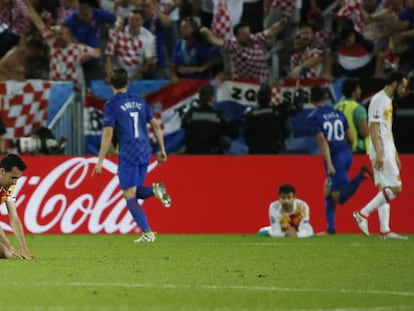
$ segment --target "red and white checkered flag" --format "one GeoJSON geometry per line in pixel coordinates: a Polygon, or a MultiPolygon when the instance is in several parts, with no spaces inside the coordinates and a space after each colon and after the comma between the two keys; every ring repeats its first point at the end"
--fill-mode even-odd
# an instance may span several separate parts
{"type": "Polygon", "coordinates": [[[346,18],[350,19],[353,23],[354,25],[354,29],[359,32],[363,31],[365,25],[362,19],[360,11],[361,9],[361,0],[345,0],[345,3],[343,7],[336,13],[336,17],[339,18],[346,18]]]}
{"type": "Polygon", "coordinates": [[[281,12],[292,11],[295,7],[295,1],[293,0],[274,0],[272,3],[272,7],[279,9],[281,12]]]}
{"type": "Polygon", "coordinates": [[[231,18],[228,6],[226,0],[218,0],[215,4],[214,8],[212,21],[211,28],[214,33],[218,36],[224,39],[232,39],[231,18]]]}
{"type": "Polygon", "coordinates": [[[0,89],[1,105],[0,110],[3,121],[7,129],[6,138],[16,138],[30,135],[35,128],[46,125],[47,121],[47,114],[48,100],[51,86],[49,82],[37,80],[22,82],[9,81],[0,83],[0,89]]]}

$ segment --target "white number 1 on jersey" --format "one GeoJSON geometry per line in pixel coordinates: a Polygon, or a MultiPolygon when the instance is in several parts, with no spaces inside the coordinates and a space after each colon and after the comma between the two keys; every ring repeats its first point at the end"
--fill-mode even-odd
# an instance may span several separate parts
{"type": "Polygon", "coordinates": [[[134,125],[134,137],[137,138],[139,137],[139,130],[138,125],[139,117],[139,113],[137,112],[130,112],[130,116],[131,116],[134,122],[133,121],[134,125]]]}

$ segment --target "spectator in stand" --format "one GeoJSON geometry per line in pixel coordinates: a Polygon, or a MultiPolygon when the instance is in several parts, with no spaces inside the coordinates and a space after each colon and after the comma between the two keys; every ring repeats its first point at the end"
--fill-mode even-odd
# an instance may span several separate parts
{"type": "Polygon", "coordinates": [[[359,84],[356,80],[346,79],[342,85],[342,91],[344,98],[335,105],[335,109],[340,110],[346,117],[353,139],[352,152],[358,154],[366,154],[368,150],[369,139],[368,124],[368,117],[366,108],[358,103],[361,95],[361,89],[359,84]]]}
{"type": "Polygon", "coordinates": [[[214,7],[214,1],[212,0],[201,0],[200,11],[201,26],[207,27],[210,28],[212,23],[214,7]]]}
{"type": "Polygon", "coordinates": [[[207,45],[196,33],[198,26],[194,19],[189,17],[182,20],[180,29],[181,39],[176,44],[171,61],[171,80],[173,83],[177,82],[180,78],[191,79],[211,79],[214,73],[222,62],[222,59],[220,53],[217,49],[207,45]]]}
{"type": "Polygon", "coordinates": [[[74,41],[70,28],[65,25],[60,26],[55,33],[46,27],[43,21],[31,4],[29,0],[25,0],[27,6],[29,10],[31,20],[36,27],[42,34],[48,44],[50,51],[50,80],[57,81],[73,81],[74,83],[75,90],[80,91],[84,86],[84,78],[81,63],[84,61],[100,57],[100,50],[80,43],[74,43],[74,41]]]}
{"type": "Polygon", "coordinates": [[[132,11],[136,10],[136,6],[134,5],[132,0],[115,0],[113,3],[113,7],[111,11],[112,12],[117,16],[120,16],[124,18],[128,18],[128,17],[132,12],[132,11]]]}
{"type": "Polygon", "coordinates": [[[312,26],[306,23],[302,23],[300,27],[299,34],[303,45],[306,47],[296,55],[292,55],[290,64],[291,66],[291,70],[289,76],[293,78],[300,78],[305,79],[321,77],[326,76],[330,79],[330,75],[329,68],[324,67],[324,59],[326,52],[322,42],[317,40],[315,37],[315,33],[312,26]]]}
{"type": "Polygon", "coordinates": [[[12,47],[18,44],[21,36],[26,34],[30,29],[30,23],[29,14],[26,6],[23,0],[0,0],[0,58],[4,56],[12,47]]]}
{"type": "Polygon", "coordinates": [[[115,28],[110,30],[108,42],[105,52],[105,70],[107,74],[114,68],[122,68],[127,70],[129,80],[136,80],[140,79],[154,67],[156,61],[155,42],[155,38],[151,32],[142,26],[143,20],[141,12],[142,11],[136,10],[129,14],[128,25],[121,29],[117,29],[115,28]]]}
{"type": "MultiPolygon", "coordinates": [[[[78,42],[90,47],[98,48],[99,35],[98,35],[100,27],[105,24],[111,24],[116,22],[116,16],[112,13],[98,8],[94,8],[87,4],[81,4],[76,11],[71,14],[65,21],[64,24],[71,30],[72,34],[77,40],[78,42]]],[[[102,68],[100,65],[99,59],[93,59],[82,64],[87,84],[93,79],[101,79],[104,75],[102,68]]]]}
{"type": "Polygon", "coordinates": [[[229,138],[235,138],[238,134],[238,130],[225,115],[224,113],[214,110],[214,90],[212,86],[207,86],[200,89],[199,94],[199,105],[194,107],[190,107],[188,111],[183,115],[182,125],[185,132],[185,143],[187,147],[186,153],[193,154],[223,154],[230,147],[229,138]]]}
{"type": "Polygon", "coordinates": [[[270,79],[270,70],[265,58],[266,40],[280,33],[285,27],[288,20],[288,16],[284,16],[280,21],[275,23],[269,28],[252,36],[249,25],[244,23],[240,23],[233,28],[234,39],[223,39],[217,36],[207,27],[202,27],[199,32],[204,35],[208,42],[219,47],[223,47],[229,52],[230,60],[231,78],[243,78],[258,79],[262,82],[266,81],[270,79]]]}
{"type": "Polygon", "coordinates": [[[44,78],[43,73],[44,66],[48,63],[46,47],[41,40],[35,39],[30,39],[25,42],[13,47],[4,57],[0,59],[0,81],[13,80],[20,81],[24,81],[28,79],[40,79],[44,78]]]}
{"type": "Polygon", "coordinates": [[[295,187],[289,184],[283,184],[278,189],[278,200],[271,203],[269,207],[269,214],[270,226],[260,228],[258,234],[259,236],[282,237],[295,237],[304,238],[314,236],[314,232],[310,222],[310,213],[308,204],[304,201],[296,197],[296,191],[295,187]]]}
{"type": "Polygon", "coordinates": [[[165,79],[168,77],[167,70],[167,61],[165,43],[165,28],[172,26],[169,18],[166,14],[161,11],[157,3],[155,1],[157,0],[137,0],[137,5],[138,9],[142,10],[142,14],[144,21],[143,26],[151,32],[156,38],[156,52],[157,60],[155,68],[149,72],[143,77],[146,79],[165,79]]]}
{"type": "Polygon", "coordinates": [[[281,152],[284,147],[284,141],[286,137],[286,118],[284,113],[280,108],[280,106],[271,106],[272,90],[268,85],[262,83],[257,94],[257,99],[258,107],[250,107],[246,109],[245,116],[245,132],[244,134],[246,142],[249,148],[249,154],[276,154],[281,152]]]}
{"type": "Polygon", "coordinates": [[[338,37],[333,44],[333,48],[336,53],[338,62],[337,67],[338,75],[353,78],[366,78],[371,77],[380,78],[383,76],[384,56],[382,52],[374,50],[374,45],[372,42],[368,41],[359,33],[352,28],[344,27],[346,28],[341,29],[338,37]]]}

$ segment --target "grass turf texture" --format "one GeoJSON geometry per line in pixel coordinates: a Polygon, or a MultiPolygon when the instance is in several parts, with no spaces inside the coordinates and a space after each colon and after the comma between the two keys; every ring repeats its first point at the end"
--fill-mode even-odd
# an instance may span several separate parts
{"type": "Polygon", "coordinates": [[[346,311],[369,310],[414,310],[414,234],[407,241],[393,240],[381,241],[377,236],[341,235],[300,239],[287,238],[276,239],[246,235],[158,235],[156,243],[134,244],[132,235],[28,235],[28,243],[38,258],[34,261],[14,259],[10,260],[0,260],[0,310],[163,310],[334,310],[346,311]]]}

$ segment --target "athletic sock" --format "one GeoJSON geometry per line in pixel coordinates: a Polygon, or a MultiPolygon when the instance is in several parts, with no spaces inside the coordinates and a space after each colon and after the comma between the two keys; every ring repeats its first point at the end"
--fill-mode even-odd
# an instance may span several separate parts
{"type": "Polygon", "coordinates": [[[335,220],[336,208],[336,204],[334,200],[331,196],[327,196],[329,197],[325,197],[325,210],[327,222],[327,232],[331,233],[335,233],[335,220]]]}
{"type": "Polygon", "coordinates": [[[363,179],[363,175],[360,173],[353,179],[342,188],[340,189],[340,193],[338,201],[341,204],[345,203],[356,191],[360,185],[363,179]]]}
{"type": "Polygon", "coordinates": [[[136,193],[136,198],[141,199],[145,199],[150,197],[153,196],[153,192],[152,187],[148,187],[140,185],[141,186],[137,186],[136,193]]]}
{"type": "Polygon", "coordinates": [[[366,204],[364,208],[361,209],[360,214],[363,216],[368,217],[371,213],[377,209],[382,205],[386,203],[387,203],[387,201],[382,191],[381,191],[377,193],[377,194],[371,201],[366,204]]]}
{"type": "Polygon", "coordinates": [[[136,198],[131,198],[127,200],[127,206],[134,219],[137,224],[141,229],[144,232],[150,232],[151,230],[144,210],[140,204],[138,203],[136,198]]]}
{"type": "Polygon", "coordinates": [[[385,233],[390,232],[389,219],[390,221],[390,204],[388,203],[383,203],[378,209],[378,214],[380,227],[380,231],[381,233],[385,233]]]}

